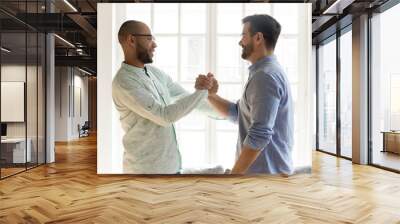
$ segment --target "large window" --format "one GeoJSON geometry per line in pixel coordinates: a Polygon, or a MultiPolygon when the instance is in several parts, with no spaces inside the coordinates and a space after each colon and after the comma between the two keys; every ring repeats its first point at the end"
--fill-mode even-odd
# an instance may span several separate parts
{"type": "MultiPolygon", "coordinates": [[[[156,39],[157,47],[155,51],[154,65],[160,68],[190,92],[194,91],[195,78],[201,73],[213,72],[218,80],[220,87],[219,94],[223,97],[235,102],[240,99],[244,85],[248,78],[248,67],[251,65],[241,58],[241,48],[238,44],[241,38],[242,26],[242,20],[245,16],[260,13],[269,14],[275,17],[282,25],[282,31],[275,50],[278,59],[287,74],[291,86],[294,104],[295,116],[295,144],[293,150],[293,158],[295,167],[310,167],[312,142],[311,131],[311,82],[309,61],[311,53],[311,29],[310,4],[277,4],[257,3],[217,4],[209,3],[183,4],[100,4],[99,13],[108,14],[97,18],[113,18],[111,24],[107,21],[99,20],[98,33],[108,29],[114,33],[125,20],[133,19],[142,21],[149,25],[156,39]],[[113,17],[114,13],[118,15],[113,17]]],[[[230,169],[235,161],[236,145],[238,137],[238,127],[228,121],[210,119],[202,114],[193,112],[176,123],[179,147],[182,155],[183,167],[188,167],[220,164],[230,169]]],[[[118,145],[123,134],[118,119],[117,112],[112,108],[112,132],[113,152],[102,144],[104,137],[98,145],[99,151],[104,153],[99,160],[100,173],[113,173],[121,171],[122,146],[118,145]],[[111,156],[113,162],[105,161],[111,156]],[[121,153],[115,151],[121,148],[121,153]]],[[[106,43],[110,43],[113,66],[107,74],[115,74],[123,59],[121,49],[114,37],[99,38],[106,43]]],[[[106,78],[98,77],[99,86],[106,82],[106,78]]],[[[99,61],[105,60],[108,56],[99,54],[99,61]]],[[[107,115],[104,111],[100,110],[99,117],[107,115]]]]}
{"type": "Polygon", "coordinates": [[[351,25],[340,31],[340,36],[335,35],[322,42],[318,48],[318,128],[318,149],[322,151],[330,153],[347,158],[352,158],[352,34],[351,25]],[[339,60],[336,56],[339,55],[339,60]],[[338,125],[338,119],[340,122],[338,125]]]}
{"type": "Polygon", "coordinates": [[[397,55],[400,50],[400,46],[398,42],[400,34],[395,27],[398,27],[398,21],[400,21],[400,5],[397,5],[382,13],[374,15],[371,20],[372,24],[372,56],[371,99],[371,119],[372,123],[371,127],[372,143],[372,163],[378,165],[393,169],[400,170],[400,101],[398,97],[400,94],[400,66],[397,55]]]}
{"type": "Polygon", "coordinates": [[[341,135],[340,139],[341,144],[340,151],[341,156],[352,158],[352,38],[351,25],[350,30],[347,32],[341,35],[340,40],[340,123],[340,135],[341,135]]]}
{"type": "MultiPolygon", "coordinates": [[[[241,58],[241,49],[238,44],[242,30],[241,19],[248,15],[259,13],[269,14],[275,17],[282,25],[282,32],[275,51],[289,78],[293,94],[296,113],[295,126],[297,134],[305,127],[300,117],[304,115],[302,106],[308,99],[298,99],[299,94],[303,95],[303,91],[298,89],[299,84],[303,84],[299,72],[299,61],[303,54],[299,51],[300,31],[305,29],[304,23],[298,21],[298,16],[304,11],[300,4],[141,4],[127,6],[127,19],[137,19],[151,25],[158,46],[156,50],[154,63],[166,72],[189,91],[193,91],[194,81],[198,74],[208,71],[214,71],[220,85],[220,95],[234,102],[240,99],[243,87],[248,77],[248,63],[241,58]],[[208,18],[215,18],[210,22],[208,18]],[[288,12],[292,16],[287,16],[288,12]]],[[[232,167],[235,160],[236,143],[238,135],[237,126],[227,121],[221,121],[209,119],[199,113],[192,113],[177,123],[179,147],[182,154],[183,167],[188,167],[207,164],[221,164],[226,167],[232,167]]],[[[295,147],[302,143],[302,135],[296,134],[295,147]]],[[[299,159],[305,156],[297,155],[299,159]]]]}
{"type": "Polygon", "coordinates": [[[318,149],[328,152],[336,154],[337,144],[336,140],[337,126],[336,119],[337,121],[336,112],[337,81],[336,64],[336,38],[327,43],[319,46],[318,51],[318,83],[318,104],[319,112],[318,117],[319,121],[318,126],[318,149]]]}

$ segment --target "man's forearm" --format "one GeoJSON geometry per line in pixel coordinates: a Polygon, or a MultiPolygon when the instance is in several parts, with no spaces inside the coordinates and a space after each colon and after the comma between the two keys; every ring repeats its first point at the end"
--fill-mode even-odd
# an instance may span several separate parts
{"type": "Polygon", "coordinates": [[[228,117],[229,113],[229,105],[232,103],[227,100],[226,100],[215,94],[209,94],[208,99],[212,106],[220,113],[225,117],[228,117]]]}
{"type": "Polygon", "coordinates": [[[245,174],[249,168],[257,158],[260,153],[260,150],[253,149],[249,147],[244,146],[244,147],[241,152],[240,155],[233,168],[231,174],[245,174]]]}

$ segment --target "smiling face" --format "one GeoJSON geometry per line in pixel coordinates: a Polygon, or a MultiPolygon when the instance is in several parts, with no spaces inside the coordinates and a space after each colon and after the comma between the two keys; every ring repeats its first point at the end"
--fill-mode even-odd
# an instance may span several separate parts
{"type": "Polygon", "coordinates": [[[153,62],[153,58],[155,49],[157,46],[149,28],[145,25],[144,25],[139,34],[143,35],[141,36],[137,35],[133,35],[136,39],[135,45],[136,51],[136,58],[140,60],[143,64],[151,63],[153,62]]]}

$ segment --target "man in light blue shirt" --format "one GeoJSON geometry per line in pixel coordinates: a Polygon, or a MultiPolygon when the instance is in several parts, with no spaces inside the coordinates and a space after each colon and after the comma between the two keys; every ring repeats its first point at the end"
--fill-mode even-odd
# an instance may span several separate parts
{"type": "Polygon", "coordinates": [[[290,86],[286,75],[278,62],[273,52],[281,30],[280,24],[273,18],[267,15],[254,15],[243,18],[243,29],[242,38],[238,44],[243,48],[242,54],[242,58],[249,61],[252,65],[249,68],[249,76],[243,92],[242,98],[235,103],[230,102],[216,95],[218,88],[218,84],[211,73],[207,74],[208,78],[214,82],[212,89],[210,89],[208,98],[212,105],[223,115],[239,125],[239,136],[237,146],[237,160],[232,170],[231,174],[259,173],[276,174],[282,174],[289,175],[293,173],[292,157],[293,137],[293,107],[290,86]]]}

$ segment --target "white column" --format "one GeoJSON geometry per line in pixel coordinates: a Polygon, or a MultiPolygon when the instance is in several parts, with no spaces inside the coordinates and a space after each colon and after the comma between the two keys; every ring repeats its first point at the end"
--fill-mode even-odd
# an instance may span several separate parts
{"type": "Polygon", "coordinates": [[[55,147],[54,143],[55,129],[55,57],[54,50],[55,46],[54,41],[54,34],[47,34],[46,39],[46,43],[47,47],[46,56],[47,65],[46,70],[46,126],[46,163],[50,163],[55,162],[55,147]]]}
{"type": "Polygon", "coordinates": [[[353,77],[352,82],[352,93],[353,97],[352,106],[352,159],[354,163],[361,164],[368,164],[368,81],[368,65],[367,61],[368,51],[368,44],[367,40],[368,30],[368,19],[367,15],[363,15],[353,20],[352,28],[352,53],[353,51],[352,60],[353,64],[352,69],[353,77]]]}

